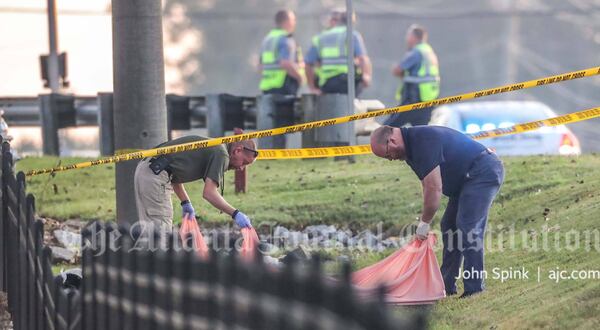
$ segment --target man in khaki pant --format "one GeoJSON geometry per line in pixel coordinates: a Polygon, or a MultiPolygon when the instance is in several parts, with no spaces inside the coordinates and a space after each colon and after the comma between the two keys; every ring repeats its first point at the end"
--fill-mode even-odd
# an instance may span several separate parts
{"type": "MultiPolygon", "coordinates": [[[[250,219],[243,213],[233,207],[222,197],[224,172],[230,169],[241,169],[253,163],[258,155],[256,144],[252,139],[228,144],[165,155],[145,159],[139,162],[135,172],[134,180],[137,209],[140,222],[144,229],[149,225],[160,231],[162,241],[171,230],[173,222],[173,212],[171,194],[175,193],[181,202],[183,217],[195,220],[195,211],[183,184],[201,179],[204,180],[203,198],[216,208],[231,216],[239,227],[251,227],[250,219]],[[220,186],[221,194],[217,191],[220,186]]],[[[199,141],[208,139],[200,136],[185,136],[162,144],[157,147],[162,147],[199,141]]]]}

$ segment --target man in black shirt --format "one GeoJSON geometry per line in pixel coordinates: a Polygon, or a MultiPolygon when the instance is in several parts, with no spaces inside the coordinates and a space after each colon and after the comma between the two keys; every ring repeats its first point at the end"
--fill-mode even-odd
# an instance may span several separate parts
{"type": "MultiPolygon", "coordinates": [[[[252,164],[258,155],[255,140],[246,140],[224,145],[220,145],[143,159],[138,163],[134,177],[134,185],[139,222],[144,225],[151,225],[160,231],[162,245],[166,233],[170,232],[173,222],[173,212],[171,196],[174,192],[179,199],[184,219],[196,220],[195,210],[183,184],[203,180],[204,184],[202,197],[217,209],[231,216],[239,227],[251,227],[250,218],[229,204],[222,195],[225,170],[234,169],[242,169],[252,164]]],[[[183,137],[160,144],[156,147],[164,147],[206,140],[206,137],[192,135],[183,137]]]]}
{"type": "Polygon", "coordinates": [[[461,297],[467,297],[484,290],[484,262],[483,243],[489,209],[504,179],[504,171],[502,163],[493,152],[460,132],[445,127],[433,126],[418,126],[406,128],[397,128],[389,126],[382,126],[373,132],[371,139],[372,152],[377,156],[391,160],[405,160],[422,182],[424,202],[422,216],[417,228],[417,239],[426,239],[430,228],[430,224],[440,204],[442,193],[450,198],[441,221],[441,226],[444,248],[441,270],[448,295],[456,294],[456,280],[464,257],[464,272],[470,273],[468,278],[463,278],[465,290],[461,297]]]}

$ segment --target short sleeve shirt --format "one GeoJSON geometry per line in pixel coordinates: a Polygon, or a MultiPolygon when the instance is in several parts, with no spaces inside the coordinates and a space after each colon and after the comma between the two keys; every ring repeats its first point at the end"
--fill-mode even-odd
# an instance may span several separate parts
{"type": "MultiPolygon", "coordinates": [[[[224,145],[213,146],[213,147],[197,149],[168,155],[170,162],[169,166],[172,172],[171,183],[184,183],[209,178],[214,181],[217,185],[221,186],[223,181],[224,173],[228,168],[229,164],[229,153],[224,145]]],[[[157,147],[169,146],[186,143],[194,142],[209,139],[201,136],[190,135],[166,142],[157,147]]]]}
{"type": "Polygon", "coordinates": [[[464,182],[465,176],[474,160],[486,149],[486,147],[458,131],[446,127],[436,126],[416,126],[401,128],[403,138],[406,150],[406,162],[422,181],[435,167],[440,166],[440,170],[442,179],[442,190],[445,196],[454,196],[458,194],[464,182]]]}
{"type": "Polygon", "coordinates": [[[288,37],[283,37],[279,38],[277,46],[277,60],[279,61],[284,60],[288,60],[294,62],[296,61],[296,45],[295,40],[290,36],[286,36],[288,37]]]}
{"type": "Polygon", "coordinates": [[[409,72],[410,76],[417,76],[418,71],[421,65],[422,58],[422,54],[414,48],[406,53],[403,59],[400,61],[399,66],[402,70],[409,72]]]}
{"type": "MultiPolygon", "coordinates": [[[[362,35],[357,31],[353,31],[354,56],[357,57],[365,55],[366,57],[367,52],[362,35]]],[[[319,51],[316,46],[317,45],[312,44],[305,56],[305,62],[308,64],[314,64],[322,59],[320,57],[319,51]]]]}

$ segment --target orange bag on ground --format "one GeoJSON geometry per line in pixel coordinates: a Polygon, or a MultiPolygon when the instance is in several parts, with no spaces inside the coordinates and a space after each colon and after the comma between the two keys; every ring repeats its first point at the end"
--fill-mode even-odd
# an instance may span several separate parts
{"type": "Polygon", "coordinates": [[[385,284],[387,288],[386,302],[394,304],[425,304],[432,303],[445,297],[445,288],[440,269],[433,248],[436,242],[436,235],[430,234],[427,240],[421,241],[415,238],[408,244],[388,257],[375,264],[352,273],[352,281],[359,289],[359,294],[374,293],[379,285],[385,284]]]}
{"type": "Polygon", "coordinates": [[[186,242],[186,241],[191,235],[193,244],[192,243],[193,248],[199,256],[201,258],[205,260],[208,258],[209,254],[208,246],[207,245],[200,230],[199,226],[195,218],[190,218],[184,217],[179,231],[180,237],[182,242],[186,242]]]}
{"type": "Polygon", "coordinates": [[[245,261],[251,261],[254,259],[257,245],[259,244],[259,238],[254,228],[242,228],[241,231],[243,238],[243,240],[240,252],[240,257],[245,261]]]}

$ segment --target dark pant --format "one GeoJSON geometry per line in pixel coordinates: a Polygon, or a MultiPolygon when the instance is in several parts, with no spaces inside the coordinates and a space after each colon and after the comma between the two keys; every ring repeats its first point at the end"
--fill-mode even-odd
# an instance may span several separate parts
{"type": "MultiPolygon", "coordinates": [[[[319,88],[323,93],[332,94],[347,94],[348,92],[347,78],[347,74],[341,74],[331,78],[326,81],[324,85],[319,88]]],[[[360,75],[356,75],[355,80],[355,97],[358,97],[362,91],[363,87],[361,82],[362,78],[360,75]]]]}
{"type": "Polygon", "coordinates": [[[287,74],[285,78],[284,85],[281,87],[263,91],[263,94],[269,94],[290,95],[296,95],[299,88],[299,82],[295,79],[291,77],[287,74]]]}
{"type": "Polygon", "coordinates": [[[464,259],[463,273],[469,274],[469,279],[463,278],[465,292],[478,292],[484,290],[483,272],[484,268],[484,235],[490,207],[504,179],[504,171],[502,163],[495,154],[484,152],[473,163],[466,176],[465,181],[458,195],[450,198],[441,222],[441,227],[444,249],[441,271],[447,293],[456,293],[456,278],[459,273],[459,269],[464,259]]]}
{"type": "MultiPolygon", "coordinates": [[[[428,125],[430,120],[433,107],[427,107],[427,108],[392,114],[384,122],[384,124],[394,127],[401,127],[410,124],[411,126],[424,125],[428,125]]],[[[417,84],[409,83],[403,85],[402,96],[400,105],[407,105],[421,102],[420,92],[417,84]]]]}

